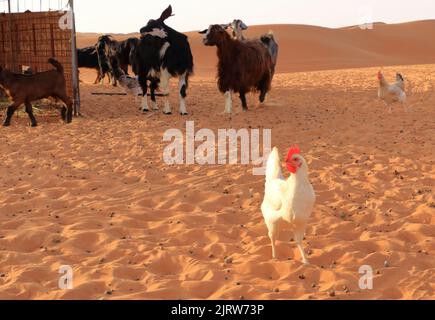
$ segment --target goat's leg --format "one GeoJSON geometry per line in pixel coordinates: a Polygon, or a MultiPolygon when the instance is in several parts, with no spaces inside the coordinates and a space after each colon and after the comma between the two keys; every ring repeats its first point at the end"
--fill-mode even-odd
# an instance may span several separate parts
{"type": "Polygon", "coordinates": [[[170,104],[169,99],[169,93],[170,91],[169,84],[171,76],[168,70],[167,69],[163,69],[161,73],[161,82],[160,82],[162,90],[163,90],[164,98],[165,99],[163,113],[167,115],[171,115],[172,113],[170,104]]]}
{"type": "Polygon", "coordinates": [[[7,110],[7,115],[5,120],[3,124],[4,127],[10,126],[11,119],[16,110],[17,110],[18,106],[16,104],[12,104],[14,105],[9,106],[7,110]]]}
{"type": "Polygon", "coordinates": [[[140,110],[144,112],[148,112],[150,110],[149,109],[147,101],[148,81],[147,76],[147,72],[142,70],[141,70],[138,75],[138,78],[139,84],[142,90],[142,103],[139,109],[140,110]]]}
{"type": "Polygon", "coordinates": [[[148,87],[147,80],[145,80],[141,85],[143,93],[142,104],[140,108],[141,111],[145,113],[148,112],[149,112],[149,108],[147,100],[148,87]]]}
{"type": "Polygon", "coordinates": [[[100,72],[98,72],[97,75],[95,82],[94,80],[94,85],[98,84],[100,82],[101,78],[100,72]]]}
{"type": "Polygon", "coordinates": [[[37,122],[33,114],[33,108],[31,103],[30,102],[26,102],[25,105],[26,109],[25,110],[29,117],[31,121],[31,125],[32,127],[36,127],[37,126],[37,122]]]}
{"type": "Polygon", "coordinates": [[[264,90],[262,90],[260,94],[260,95],[259,99],[260,103],[264,103],[264,100],[265,102],[267,92],[264,90]]]}
{"type": "Polygon", "coordinates": [[[186,93],[188,82],[187,84],[188,78],[187,73],[182,74],[179,79],[180,105],[180,115],[184,116],[187,115],[188,115],[186,108],[185,97],[186,99],[187,93],[186,93]]]}
{"type": "Polygon", "coordinates": [[[151,101],[152,109],[155,110],[159,110],[156,99],[155,91],[157,90],[158,86],[158,80],[152,80],[150,84],[151,101]]]}
{"type": "Polygon", "coordinates": [[[241,90],[240,93],[240,98],[242,103],[243,109],[243,111],[248,111],[247,101],[246,99],[246,95],[245,91],[241,90]]]}
{"type": "Polygon", "coordinates": [[[225,109],[224,113],[229,114],[233,113],[232,112],[232,91],[230,90],[225,92],[226,103],[225,104],[225,109]]]}
{"type": "Polygon", "coordinates": [[[73,112],[73,103],[71,99],[67,96],[62,96],[64,97],[59,97],[65,105],[62,109],[61,111],[62,119],[68,124],[72,122],[73,112]]]}
{"type": "Polygon", "coordinates": [[[117,87],[117,80],[113,72],[112,73],[111,71],[110,76],[112,80],[112,85],[115,87],[117,87]]]}
{"type": "Polygon", "coordinates": [[[61,118],[65,123],[67,114],[67,110],[66,106],[62,106],[61,111],[61,118]]]}
{"type": "Polygon", "coordinates": [[[104,84],[105,74],[101,73],[100,74],[100,80],[99,84],[102,85],[104,84]]]}
{"type": "Polygon", "coordinates": [[[266,72],[263,76],[261,80],[259,82],[256,87],[259,92],[260,90],[260,94],[259,98],[260,104],[264,103],[268,90],[268,89],[270,86],[271,81],[272,77],[271,72],[266,72]]]}
{"type": "Polygon", "coordinates": [[[295,240],[300,252],[302,257],[303,263],[307,265],[309,263],[302,245],[303,240],[305,233],[305,226],[297,226],[294,234],[295,240]]]}
{"type": "Polygon", "coordinates": [[[125,64],[121,66],[121,68],[126,75],[129,75],[128,70],[128,64],[125,64]]]}

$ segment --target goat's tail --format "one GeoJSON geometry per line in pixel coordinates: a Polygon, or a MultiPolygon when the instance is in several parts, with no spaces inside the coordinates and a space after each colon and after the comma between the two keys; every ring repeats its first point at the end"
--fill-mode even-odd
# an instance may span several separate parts
{"type": "Polygon", "coordinates": [[[60,63],[56,60],[54,58],[50,58],[48,61],[49,63],[55,67],[58,72],[63,74],[64,72],[64,68],[61,63],[60,63]]]}
{"type": "Polygon", "coordinates": [[[265,46],[268,50],[272,58],[272,60],[274,67],[274,69],[277,63],[279,47],[274,35],[273,31],[269,31],[269,33],[264,35],[260,38],[261,41],[265,46]]]}

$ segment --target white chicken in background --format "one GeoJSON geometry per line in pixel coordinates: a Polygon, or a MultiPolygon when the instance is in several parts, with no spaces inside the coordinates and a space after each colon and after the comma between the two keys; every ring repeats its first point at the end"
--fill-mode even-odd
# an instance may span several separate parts
{"type": "Polygon", "coordinates": [[[274,148],[268,159],[266,173],[265,196],[261,208],[269,233],[272,246],[272,254],[274,259],[276,259],[276,249],[275,244],[283,224],[288,224],[293,226],[294,232],[294,238],[302,256],[303,263],[308,265],[308,260],[305,254],[302,244],[305,234],[307,224],[313,210],[315,204],[316,198],[314,190],[309,180],[307,161],[301,156],[299,147],[292,147],[289,151],[286,160],[287,169],[291,172],[291,176],[285,181],[282,171],[278,149],[274,148]]]}
{"type": "Polygon", "coordinates": [[[406,103],[407,97],[405,90],[405,84],[403,76],[397,72],[396,79],[396,84],[389,84],[386,80],[383,74],[379,70],[378,74],[379,86],[378,95],[379,99],[383,101],[385,105],[389,108],[389,113],[392,113],[392,104],[397,103],[401,103],[403,106],[406,113],[408,110],[406,103]]]}

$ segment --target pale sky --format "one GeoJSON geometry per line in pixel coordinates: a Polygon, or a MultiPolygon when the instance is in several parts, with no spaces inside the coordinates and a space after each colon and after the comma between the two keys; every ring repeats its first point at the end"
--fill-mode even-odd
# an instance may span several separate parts
{"type": "MultiPolygon", "coordinates": [[[[210,24],[231,22],[234,18],[239,18],[249,25],[268,24],[304,24],[331,27],[341,27],[370,22],[379,22],[396,23],[428,19],[435,19],[435,0],[287,0],[213,0],[86,0],[75,0],[76,14],[76,24],[78,32],[121,33],[137,32],[150,18],[158,18],[163,10],[172,3],[175,16],[166,21],[168,25],[180,31],[190,31],[204,29],[210,24]]],[[[14,9],[17,1],[20,3],[20,10],[26,6],[30,9],[39,7],[40,0],[16,0],[12,0],[14,9]]],[[[55,9],[67,0],[42,0],[45,5],[55,9]]],[[[0,11],[3,11],[1,5],[4,0],[0,0],[0,11]]]]}

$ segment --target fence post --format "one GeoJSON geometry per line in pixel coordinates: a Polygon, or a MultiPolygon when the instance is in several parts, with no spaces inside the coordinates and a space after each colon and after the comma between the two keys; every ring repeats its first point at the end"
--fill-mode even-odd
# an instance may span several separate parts
{"type": "Polygon", "coordinates": [[[77,51],[76,36],[75,19],[74,4],[74,0],[69,0],[70,6],[72,22],[72,30],[71,28],[72,35],[71,39],[72,43],[71,42],[72,54],[72,79],[73,83],[74,105],[74,116],[81,116],[80,108],[81,104],[80,97],[79,83],[78,74],[78,62],[77,51]]]}

